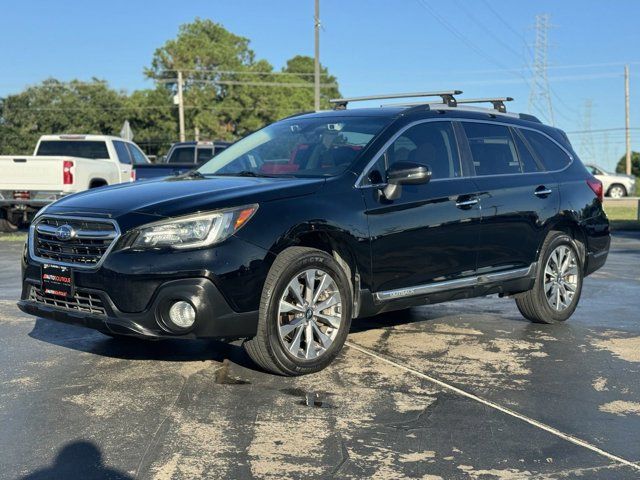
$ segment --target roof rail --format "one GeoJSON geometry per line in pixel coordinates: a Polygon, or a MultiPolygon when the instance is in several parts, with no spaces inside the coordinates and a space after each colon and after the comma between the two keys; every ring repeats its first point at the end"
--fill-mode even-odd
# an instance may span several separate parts
{"type": "Polygon", "coordinates": [[[424,92],[401,93],[395,94],[385,94],[368,96],[332,99],[328,101],[333,104],[335,110],[341,110],[346,109],[348,103],[352,102],[374,100],[391,99],[402,98],[423,97],[438,96],[442,98],[443,103],[454,108],[457,104],[454,95],[458,95],[464,93],[460,90],[452,90],[450,91],[424,92]]]}
{"type": "Polygon", "coordinates": [[[504,103],[505,102],[513,101],[514,99],[511,97],[500,97],[496,98],[483,98],[461,99],[456,102],[460,104],[483,103],[491,103],[494,109],[501,113],[507,113],[506,107],[504,103]]]}

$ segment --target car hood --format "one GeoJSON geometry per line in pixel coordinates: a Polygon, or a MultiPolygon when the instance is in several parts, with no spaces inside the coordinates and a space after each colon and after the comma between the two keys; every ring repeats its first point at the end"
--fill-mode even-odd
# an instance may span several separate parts
{"type": "Polygon", "coordinates": [[[129,183],[89,190],[63,198],[53,204],[47,210],[47,214],[88,215],[105,215],[115,218],[132,213],[162,217],[171,217],[215,209],[262,202],[311,194],[319,189],[326,181],[322,178],[295,178],[231,177],[187,178],[174,178],[160,180],[129,183]]]}

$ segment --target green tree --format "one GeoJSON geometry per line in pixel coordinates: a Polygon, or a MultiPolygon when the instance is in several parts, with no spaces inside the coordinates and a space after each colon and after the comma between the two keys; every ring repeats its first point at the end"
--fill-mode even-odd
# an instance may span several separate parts
{"type": "Polygon", "coordinates": [[[4,154],[31,154],[38,139],[43,134],[77,133],[112,134],[117,135],[125,118],[125,95],[112,89],[104,82],[94,78],[89,83],[76,80],[66,83],[53,79],[46,80],[39,85],[30,87],[18,94],[6,97],[0,103],[0,151],[4,154]]]}
{"type": "MultiPolygon", "coordinates": [[[[313,109],[313,58],[297,56],[289,60],[281,72],[274,71],[273,66],[265,60],[258,60],[249,45],[249,39],[231,33],[222,26],[210,20],[197,19],[180,27],[177,37],[168,41],[155,51],[150,67],[146,70],[146,74],[157,81],[173,94],[177,92],[176,78],[178,71],[183,71],[186,131],[189,137],[197,126],[203,137],[231,139],[243,135],[273,121],[300,111],[313,109]]],[[[328,106],[327,99],[339,93],[336,86],[323,92],[323,105],[328,106]]],[[[323,67],[323,83],[337,84],[336,79],[323,67]]]]}
{"type": "MultiPolygon", "coordinates": [[[[638,152],[632,151],[631,162],[632,171],[632,175],[640,178],[640,153],[638,152]]],[[[626,173],[626,155],[623,155],[619,161],[616,167],[616,173],[626,173]]]]}
{"type": "Polygon", "coordinates": [[[126,100],[126,117],[129,121],[134,134],[134,141],[149,154],[158,155],[165,153],[178,136],[178,117],[171,93],[164,87],[134,91],[126,100]]]}

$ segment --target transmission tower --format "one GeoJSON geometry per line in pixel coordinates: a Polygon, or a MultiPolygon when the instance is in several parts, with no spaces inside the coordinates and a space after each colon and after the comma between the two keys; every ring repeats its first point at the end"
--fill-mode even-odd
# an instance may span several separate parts
{"type": "Polygon", "coordinates": [[[580,144],[580,151],[583,158],[590,162],[594,162],[594,147],[592,129],[592,111],[593,101],[590,99],[586,99],[584,105],[583,120],[582,129],[583,131],[580,144]]]}
{"type": "Polygon", "coordinates": [[[551,27],[549,14],[537,14],[535,24],[535,37],[533,67],[533,77],[531,83],[531,87],[529,101],[529,110],[532,111],[535,109],[545,116],[548,121],[555,126],[555,122],[547,73],[548,63],[548,32],[551,27]]]}

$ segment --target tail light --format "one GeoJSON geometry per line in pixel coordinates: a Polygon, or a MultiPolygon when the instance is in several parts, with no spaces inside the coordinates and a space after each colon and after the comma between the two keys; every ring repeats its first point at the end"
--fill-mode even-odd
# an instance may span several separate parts
{"type": "Polygon", "coordinates": [[[587,180],[587,184],[596,195],[599,201],[602,202],[604,197],[603,186],[602,182],[594,178],[587,180]]]}
{"type": "Polygon", "coordinates": [[[135,182],[136,180],[136,171],[132,169],[130,173],[130,180],[131,182],[135,182]]]}
{"type": "Polygon", "coordinates": [[[69,185],[73,184],[73,174],[71,170],[74,166],[74,162],[69,160],[65,160],[64,162],[63,160],[63,184],[65,185],[69,185]]]}

